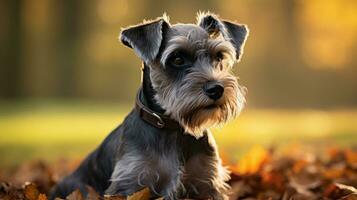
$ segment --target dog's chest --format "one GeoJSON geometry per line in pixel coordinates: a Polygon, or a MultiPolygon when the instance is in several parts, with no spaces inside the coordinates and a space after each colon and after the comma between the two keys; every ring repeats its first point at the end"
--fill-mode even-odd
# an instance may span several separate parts
{"type": "MultiPolygon", "coordinates": [[[[196,157],[196,155],[210,155],[211,149],[208,145],[208,138],[206,137],[197,140],[188,135],[181,135],[178,137],[155,140],[155,145],[142,144],[141,148],[126,148],[125,152],[117,162],[113,171],[111,179],[112,182],[117,182],[119,187],[125,190],[125,188],[139,188],[143,186],[147,186],[153,191],[162,194],[170,195],[171,192],[179,190],[185,176],[185,171],[187,171],[186,164],[190,163],[191,157],[196,157]]],[[[190,165],[190,167],[196,167],[191,165],[190,165]]]]}

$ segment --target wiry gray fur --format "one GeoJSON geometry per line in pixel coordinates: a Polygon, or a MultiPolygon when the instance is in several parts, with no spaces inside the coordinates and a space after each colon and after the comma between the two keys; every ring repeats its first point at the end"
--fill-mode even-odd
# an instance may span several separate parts
{"type": "Polygon", "coordinates": [[[125,29],[121,33],[121,40],[124,44],[133,49],[144,62],[143,77],[143,93],[142,102],[156,112],[167,115],[178,122],[182,128],[178,129],[159,129],[143,121],[135,109],[129,114],[121,125],[111,133],[99,147],[85,159],[78,169],[56,186],[52,194],[51,199],[58,196],[63,198],[77,188],[86,194],[87,185],[91,186],[101,194],[116,195],[129,195],[145,187],[151,190],[153,197],[162,196],[166,199],[191,198],[196,199],[204,198],[219,199],[227,199],[229,172],[222,165],[214,139],[208,128],[214,125],[223,123],[240,113],[245,101],[243,88],[238,84],[237,79],[231,72],[234,63],[239,60],[248,31],[246,26],[220,21],[217,16],[209,13],[200,13],[197,24],[180,24],[170,25],[165,17],[125,29]],[[167,64],[173,54],[179,50],[191,55],[192,61],[189,67],[182,69],[175,68],[167,64]],[[223,95],[218,99],[209,98],[203,89],[206,84],[213,81],[220,84],[224,89],[223,95]],[[222,59],[217,59],[218,52],[221,55],[222,59]]]}

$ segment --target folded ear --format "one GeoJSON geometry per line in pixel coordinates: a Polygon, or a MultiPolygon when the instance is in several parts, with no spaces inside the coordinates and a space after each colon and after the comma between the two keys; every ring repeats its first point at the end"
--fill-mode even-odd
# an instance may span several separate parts
{"type": "Polygon", "coordinates": [[[211,37],[215,37],[219,35],[219,33],[225,34],[224,30],[224,26],[221,21],[220,21],[216,15],[209,13],[198,13],[197,19],[198,23],[199,26],[206,30],[211,37]]]}
{"type": "Polygon", "coordinates": [[[138,56],[145,62],[147,63],[154,60],[158,54],[163,39],[164,29],[169,28],[169,23],[163,18],[158,18],[158,19],[141,24],[122,29],[120,36],[120,39],[123,44],[133,49],[138,56]]]}
{"type": "Polygon", "coordinates": [[[230,41],[235,48],[236,50],[236,56],[237,60],[239,60],[243,52],[243,48],[249,32],[247,26],[234,23],[227,21],[223,21],[219,20],[217,16],[213,14],[209,13],[198,13],[198,25],[207,31],[210,35],[211,36],[215,37],[219,34],[223,34],[222,35],[225,39],[230,41]]]}
{"type": "Polygon", "coordinates": [[[238,24],[227,21],[223,21],[223,23],[229,36],[232,43],[236,50],[236,55],[238,61],[243,53],[243,49],[245,44],[245,42],[249,34],[249,30],[247,26],[245,25],[238,24]]]}

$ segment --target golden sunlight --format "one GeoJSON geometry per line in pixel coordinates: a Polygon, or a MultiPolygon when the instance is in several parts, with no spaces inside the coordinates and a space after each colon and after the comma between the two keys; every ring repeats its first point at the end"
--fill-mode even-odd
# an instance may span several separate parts
{"type": "Polygon", "coordinates": [[[315,0],[311,1],[300,1],[301,12],[298,12],[297,20],[303,34],[302,41],[302,48],[304,61],[312,68],[321,69],[339,69],[344,67],[348,67],[350,60],[353,56],[354,52],[351,50],[357,39],[357,1],[352,1],[346,0],[342,1],[336,0],[327,1],[319,0],[315,0]]]}

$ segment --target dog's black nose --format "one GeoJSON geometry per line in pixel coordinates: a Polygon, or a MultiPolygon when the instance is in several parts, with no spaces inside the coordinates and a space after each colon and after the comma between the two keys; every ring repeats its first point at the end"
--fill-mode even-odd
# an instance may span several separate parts
{"type": "Polygon", "coordinates": [[[217,100],[223,95],[224,89],[223,85],[220,83],[212,81],[208,81],[203,87],[203,89],[206,95],[210,98],[214,100],[217,100]]]}

